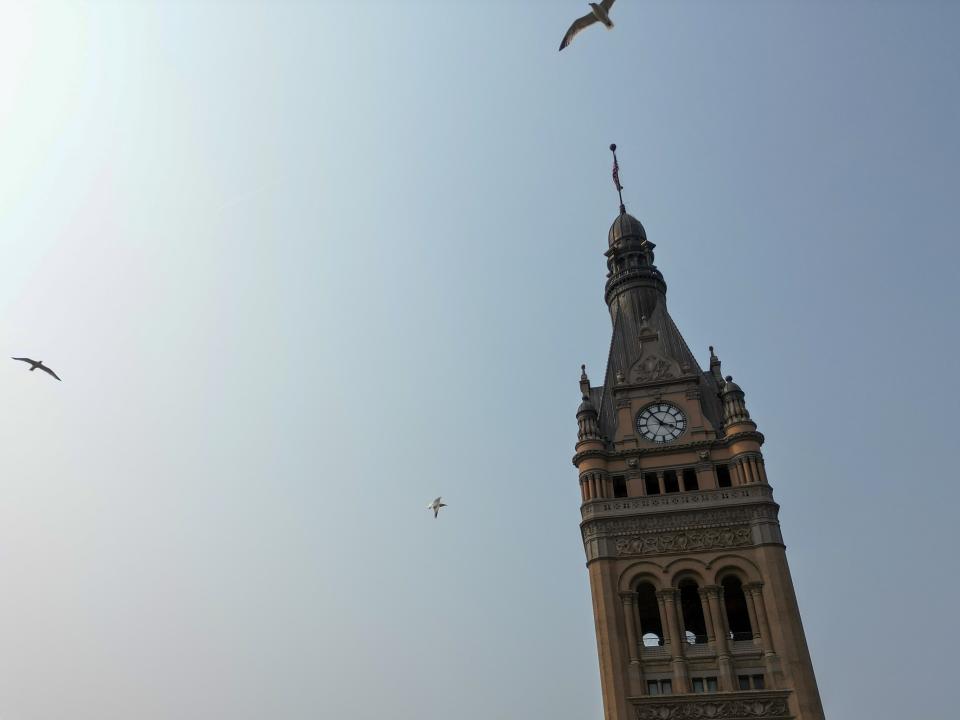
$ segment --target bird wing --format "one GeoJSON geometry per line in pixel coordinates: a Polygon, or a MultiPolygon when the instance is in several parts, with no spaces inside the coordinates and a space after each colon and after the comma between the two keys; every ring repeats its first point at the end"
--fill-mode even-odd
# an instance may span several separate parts
{"type": "Polygon", "coordinates": [[[616,0],[603,0],[600,2],[600,6],[604,11],[609,12],[615,1],[616,0]]]}
{"type": "Polygon", "coordinates": [[[559,48],[561,51],[571,43],[573,38],[581,31],[597,21],[596,17],[591,13],[574,21],[565,35],[559,48]]]}
{"type": "Polygon", "coordinates": [[[35,361],[31,359],[27,358],[11,357],[11,359],[12,359],[29,363],[33,364],[35,361]]]}
{"type": "Polygon", "coordinates": [[[41,364],[38,368],[46,372],[53,377],[59,381],[62,381],[57,374],[51,369],[41,364]]]}

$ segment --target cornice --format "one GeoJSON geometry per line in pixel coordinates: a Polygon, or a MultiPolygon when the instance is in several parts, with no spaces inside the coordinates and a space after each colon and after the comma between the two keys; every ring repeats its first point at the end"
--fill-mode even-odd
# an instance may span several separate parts
{"type": "Polygon", "coordinates": [[[693,450],[716,448],[725,448],[739,441],[750,440],[756,441],[759,445],[763,445],[765,438],[759,431],[745,431],[721,438],[708,439],[644,448],[635,448],[627,450],[591,449],[576,453],[572,459],[572,463],[576,466],[585,459],[596,458],[608,460],[627,459],[633,457],[662,455],[693,450]]]}
{"type": "Polygon", "coordinates": [[[588,501],[581,505],[582,525],[594,519],[627,517],[673,511],[684,511],[741,505],[769,505],[780,508],[773,498],[773,489],[767,484],[756,483],[734,487],[663,494],[659,495],[622,498],[601,498],[588,501]]]}
{"type": "Polygon", "coordinates": [[[582,506],[581,532],[588,564],[596,559],[694,554],[768,545],[784,545],[777,518],[779,507],[773,499],[771,489],[765,485],[753,485],[713,491],[699,491],[644,498],[631,498],[589,501],[582,506]]]}

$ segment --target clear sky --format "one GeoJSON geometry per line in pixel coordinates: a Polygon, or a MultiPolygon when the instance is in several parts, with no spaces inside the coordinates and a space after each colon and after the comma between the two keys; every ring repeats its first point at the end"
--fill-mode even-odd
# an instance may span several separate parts
{"type": "Polygon", "coordinates": [[[588,720],[602,717],[593,622],[579,528],[579,492],[572,458],[580,362],[600,381],[610,330],[603,294],[605,234],[617,211],[607,145],[617,141],[627,206],[644,222],[669,286],[670,312],[703,364],[713,343],[767,438],[765,452],[825,710],[830,718],[953,719],[957,662],[957,393],[960,158],[960,4],[945,1],[619,0],[614,32],[591,28],[558,54],[564,29],[588,8],[581,0],[400,2],[71,2],[9,2],[0,8],[0,354],[42,358],[62,375],[62,384],[10,360],[0,366],[0,712],[2,720],[509,719],[588,720]],[[451,505],[436,522],[423,507],[438,493],[451,505]]]}

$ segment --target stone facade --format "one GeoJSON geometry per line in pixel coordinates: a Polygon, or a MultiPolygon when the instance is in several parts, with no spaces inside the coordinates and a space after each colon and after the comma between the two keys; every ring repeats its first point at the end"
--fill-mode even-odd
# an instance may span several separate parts
{"type": "Polygon", "coordinates": [[[711,349],[709,370],[702,371],[666,310],[666,283],[654,264],[654,248],[641,224],[622,209],[609,234],[606,298],[614,327],[604,385],[592,388],[584,367],[580,385],[583,400],[577,412],[578,440],[573,461],[580,475],[582,532],[593,603],[606,720],[634,720],[791,718],[795,720],[823,720],[824,716],[780,532],[778,512],[761,453],[764,438],[748,413],[742,388],[720,372],[721,362],[711,349]]]}

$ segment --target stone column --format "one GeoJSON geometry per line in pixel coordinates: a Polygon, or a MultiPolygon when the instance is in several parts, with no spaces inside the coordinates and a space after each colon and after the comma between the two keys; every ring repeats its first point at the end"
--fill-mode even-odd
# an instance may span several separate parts
{"type": "Polygon", "coordinates": [[[639,662],[636,616],[634,609],[635,599],[635,594],[630,592],[622,592],[620,596],[622,600],[627,632],[628,654],[631,663],[639,662]]]}
{"type": "Polygon", "coordinates": [[[661,591],[656,591],[656,595],[661,623],[661,631],[663,634],[663,646],[672,654],[672,639],[667,618],[667,614],[665,601],[661,591]]]}
{"type": "Polygon", "coordinates": [[[656,475],[657,476],[660,495],[664,495],[666,494],[664,481],[664,477],[663,472],[657,472],[656,475]]]}
{"type": "Polygon", "coordinates": [[[700,490],[710,490],[717,489],[719,485],[713,465],[709,464],[698,464],[695,469],[700,490]]]}
{"type": "Polygon", "coordinates": [[[745,585],[743,588],[749,619],[752,631],[753,638],[755,642],[759,640],[763,637],[756,613],[753,596],[752,592],[748,589],[751,585],[745,585]]]}
{"type": "Polygon", "coordinates": [[[767,478],[765,468],[765,464],[763,458],[760,456],[757,460],[760,482],[766,484],[767,482],[767,478]]]}
{"type": "Polygon", "coordinates": [[[773,641],[768,621],[764,602],[762,594],[763,582],[758,582],[749,584],[743,587],[748,593],[754,606],[754,610],[760,629],[760,634],[767,649],[774,652],[773,641]]]}
{"type": "Polygon", "coordinates": [[[698,590],[705,622],[708,645],[716,652],[716,637],[711,610],[709,604],[706,588],[700,587],[698,590]]]}
{"type": "Polygon", "coordinates": [[[629,660],[628,677],[628,682],[631,689],[631,693],[635,696],[646,694],[647,690],[645,686],[644,677],[640,655],[638,631],[637,598],[635,593],[627,592],[620,594],[625,618],[629,660]]]}
{"type": "Polygon", "coordinates": [[[704,587],[703,591],[706,595],[715,635],[715,648],[718,658],[719,682],[721,691],[733,691],[737,689],[734,680],[733,668],[727,635],[727,627],[721,602],[722,592],[722,586],[713,585],[704,587]]]}
{"type": "Polygon", "coordinates": [[[675,693],[685,693],[689,692],[687,665],[684,652],[685,644],[681,632],[677,614],[677,592],[675,588],[670,588],[658,591],[657,596],[662,603],[661,609],[666,616],[670,641],[673,669],[673,684],[675,693]]]}
{"type": "Polygon", "coordinates": [[[743,470],[743,460],[737,459],[730,463],[730,469],[733,475],[733,485],[744,485],[747,481],[747,477],[743,470]]]}
{"type": "Polygon", "coordinates": [[[767,680],[772,690],[781,686],[780,677],[779,660],[776,654],[772,635],[769,624],[762,592],[763,582],[749,584],[743,587],[749,594],[749,600],[748,607],[753,606],[761,629],[761,636],[764,653],[765,668],[767,672],[767,680]]]}

